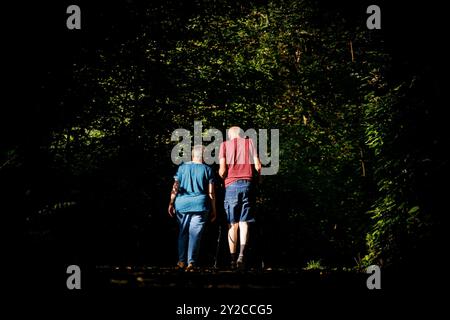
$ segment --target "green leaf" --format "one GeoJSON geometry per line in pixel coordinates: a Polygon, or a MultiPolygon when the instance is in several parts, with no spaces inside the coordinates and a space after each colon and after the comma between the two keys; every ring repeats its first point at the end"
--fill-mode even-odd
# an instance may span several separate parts
{"type": "Polygon", "coordinates": [[[420,209],[419,206],[415,206],[411,208],[408,212],[408,214],[413,214],[419,210],[420,209]]]}

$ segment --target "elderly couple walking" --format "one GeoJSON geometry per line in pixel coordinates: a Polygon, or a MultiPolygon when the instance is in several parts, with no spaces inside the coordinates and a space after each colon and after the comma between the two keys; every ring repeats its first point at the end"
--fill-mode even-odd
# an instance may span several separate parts
{"type": "MultiPolygon", "coordinates": [[[[203,146],[194,146],[192,153],[192,161],[180,165],[175,176],[168,209],[169,216],[176,217],[179,226],[178,245],[178,261],[177,268],[192,271],[197,267],[200,243],[201,238],[208,216],[212,223],[216,218],[216,211],[214,177],[213,170],[202,162],[203,152],[203,146]]],[[[228,234],[228,241],[231,258],[231,268],[243,268],[249,229],[247,224],[255,221],[253,213],[253,206],[251,194],[252,186],[253,168],[259,173],[261,169],[261,164],[252,140],[242,137],[242,130],[238,127],[231,127],[228,131],[228,140],[223,142],[220,146],[219,155],[220,162],[219,175],[225,181],[225,190],[224,207],[229,227],[228,234]]]]}

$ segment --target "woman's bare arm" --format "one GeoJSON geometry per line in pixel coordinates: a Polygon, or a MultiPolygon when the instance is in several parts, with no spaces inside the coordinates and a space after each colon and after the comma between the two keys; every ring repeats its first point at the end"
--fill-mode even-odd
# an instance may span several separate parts
{"type": "Polygon", "coordinates": [[[174,202],[176,197],[178,193],[179,187],[179,181],[175,180],[174,182],[170,196],[170,200],[168,210],[169,215],[172,217],[176,216],[175,215],[174,202]]]}

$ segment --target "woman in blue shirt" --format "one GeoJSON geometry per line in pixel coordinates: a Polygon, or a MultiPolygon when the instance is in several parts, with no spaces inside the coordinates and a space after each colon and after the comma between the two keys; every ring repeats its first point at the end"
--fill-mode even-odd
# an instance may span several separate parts
{"type": "Polygon", "coordinates": [[[174,178],[175,180],[171,194],[168,212],[171,217],[177,217],[179,227],[178,246],[178,262],[177,267],[191,272],[197,265],[201,237],[208,217],[208,213],[210,212],[211,223],[215,220],[216,216],[214,184],[214,177],[212,169],[202,162],[203,150],[203,146],[195,146],[192,150],[192,161],[180,165],[174,178]]]}

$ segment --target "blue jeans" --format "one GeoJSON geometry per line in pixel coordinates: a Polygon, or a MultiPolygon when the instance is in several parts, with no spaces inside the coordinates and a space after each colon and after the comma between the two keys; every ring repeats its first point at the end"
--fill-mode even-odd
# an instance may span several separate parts
{"type": "Polygon", "coordinates": [[[198,262],[198,258],[200,246],[200,242],[201,238],[204,228],[208,216],[206,212],[186,212],[182,213],[177,211],[176,214],[179,227],[178,246],[178,252],[179,262],[190,263],[194,264],[194,265],[198,262]]]}
{"type": "Polygon", "coordinates": [[[226,186],[225,193],[224,204],[225,210],[227,214],[227,220],[229,224],[233,223],[242,222],[254,222],[255,220],[253,214],[253,207],[251,181],[247,180],[237,180],[227,187],[226,186]]]}

